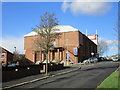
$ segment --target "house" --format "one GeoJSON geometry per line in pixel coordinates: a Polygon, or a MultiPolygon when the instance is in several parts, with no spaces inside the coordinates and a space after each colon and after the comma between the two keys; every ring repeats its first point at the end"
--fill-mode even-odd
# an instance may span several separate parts
{"type": "Polygon", "coordinates": [[[9,62],[13,61],[13,53],[12,53],[6,49],[2,47],[0,47],[0,62],[2,62],[2,64],[7,65],[9,62]]]}
{"type": "MultiPolygon", "coordinates": [[[[53,42],[54,46],[54,48],[53,49],[49,51],[49,61],[58,60],[65,62],[67,61],[71,63],[71,62],[74,63],[82,62],[83,60],[93,56],[96,56],[97,52],[97,45],[85,35],[83,34],[77,29],[71,26],[67,25],[58,25],[53,28],[55,28],[59,29],[58,33],[61,33],[61,35],[59,39],[57,39],[53,42]],[[93,53],[93,55],[90,54],[93,53]]],[[[39,51],[37,52],[34,48],[35,43],[34,41],[38,36],[36,32],[33,31],[25,35],[24,36],[24,42],[25,56],[26,58],[35,63],[38,62],[43,62],[46,58],[46,54],[45,56],[44,52],[39,52],[39,51]]]]}

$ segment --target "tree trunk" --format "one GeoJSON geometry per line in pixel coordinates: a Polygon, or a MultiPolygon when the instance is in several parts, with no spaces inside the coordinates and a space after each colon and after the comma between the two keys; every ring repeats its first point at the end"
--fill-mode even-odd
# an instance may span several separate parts
{"type": "Polygon", "coordinates": [[[46,54],[46,76],[48,73],[48,51],[46,54]]]}

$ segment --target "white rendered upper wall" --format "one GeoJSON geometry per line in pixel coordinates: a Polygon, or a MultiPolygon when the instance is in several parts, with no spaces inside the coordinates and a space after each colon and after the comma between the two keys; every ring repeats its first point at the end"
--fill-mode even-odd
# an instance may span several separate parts
{"type": "Polygon", "coordinates": [[[98,45],[98,35],[96,34],[92,35],[87,35],[87,37],[97,45],[98,45]]]}

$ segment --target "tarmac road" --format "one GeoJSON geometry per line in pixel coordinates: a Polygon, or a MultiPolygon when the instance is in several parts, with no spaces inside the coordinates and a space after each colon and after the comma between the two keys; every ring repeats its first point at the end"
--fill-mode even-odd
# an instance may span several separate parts
{"type": "Polygon", "coordinates": [[[52,77],[42,80],[32,83],[31,83],[17,87],[16,87],[13,89],[18,88],[24,88],[24,90],[26,89],[26,90],[31,88],[32,90],[40,88],[90,88],[94,89],[106,78],[113,72],[117,69],[119,65],[118,63],[109,61],[110,62],[102,62],[94,64],[82,66],[82,69],[80,69],[76,71],[69,73],[53,77],[52,77]]]}

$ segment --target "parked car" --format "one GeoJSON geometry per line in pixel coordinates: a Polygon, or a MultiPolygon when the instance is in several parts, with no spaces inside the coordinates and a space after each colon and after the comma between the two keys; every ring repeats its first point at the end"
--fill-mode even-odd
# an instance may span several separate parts
{"type": "Polygon", "coordinates": [[[114,61],[120,61],[120,57],[115,57],[111,59],[114,61]]]}
{"type": "Polygon", "coordinates": [[[95,57],[91,57],[90,59],[89,57],[90,63],[94,63],[98,62],[98,59],[95,57]]]}
{"type": "Polygon", "coordinates": [[[98,59],[96,57],[92,57],[88,59],[83,61],[84,64],[94,63],[98,62],[98,59]]]}
{"type": "Polygon", "coordinates": [[[89,64],[90,62],[90,60],[84,60],[83,63],[85,64],[89,64]]]}
{"type": "Polygon", "coordinates": [[[12,64],[8,65],[8,67],[14,67],[18,65],[16,64],[12,64]]]}
{"type": "Polygon", "coordinates": [[[103,57],[98,57],[97,60],[98,58],[98,62],[103,61],[106,59],[103,57]]]}

